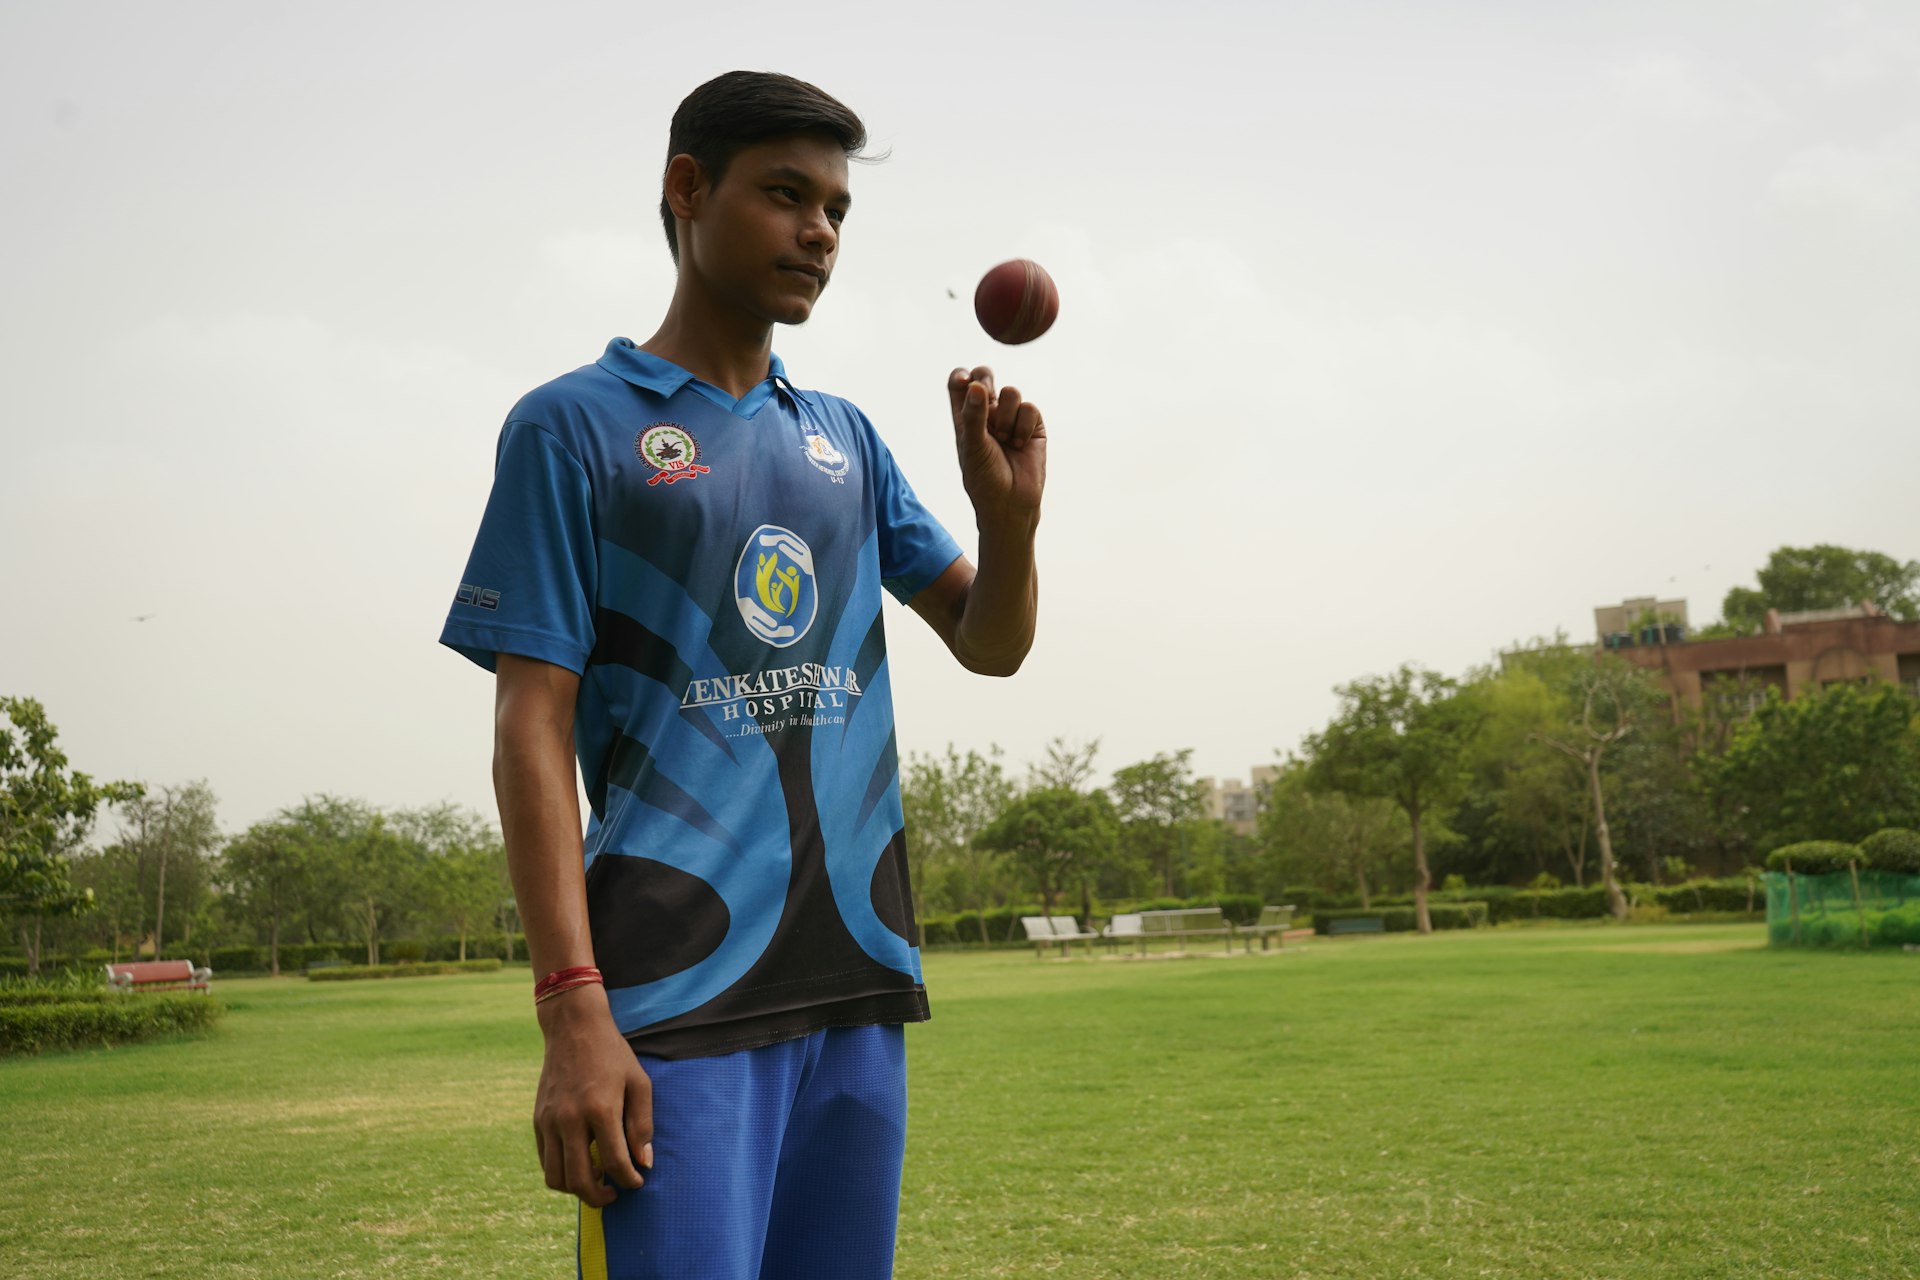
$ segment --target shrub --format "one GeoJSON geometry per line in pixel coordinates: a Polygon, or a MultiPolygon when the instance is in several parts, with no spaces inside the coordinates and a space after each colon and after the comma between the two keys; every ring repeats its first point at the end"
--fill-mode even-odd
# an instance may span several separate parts
{"type": "Polygon", "coordinates": [[[1188,904],[1194,906],[1218,905],[1225,918],[1235,925],[1251,925],[1258,922],[1264,905],[1260,896],[1247,894],[1221,894],[1210,900],[1201,900],[1188,904]]]}
{"type": "Polygon", "coordinates": [[[1822,875],[1846,873],[1850,863],[1865,865],[1859,846],[1838,841],[1809,841],[1779,847],[1767,855],[1766,864],[1767,870],[1779,872],[1791,871],[1800,875],[1822,875]]]}
{"type": "Polygon", "coordinates": [[[225,1010],[220,1003],[206,996],[152,994],[103,998],[92,995],[64,1001],[0,1002],[0,1054],[41,1052],[48,1050],[128,1043],[178,1031],[198,1029],[212,1025],[225,1010]]]}
{"type": "MultiPolygon", "coordinates": [[[[1375,917],[1382,919],[1386,932],[1410,932],[1417,928],[1416,910],[1410,906],[1387,906],[1374,909],[1329,909],[1314,912],[1313,927],[1320,934],[1328,934],[1333,920],[1375,917]]],[[[1480,927],[1488,922],[1487,903],[1478,901],[1453,903],[1429,902],[1429,916],[1434,930],[1480,927]]]]}
{"type": "Polygon", "coordinates": [[[1920,832],[1899,828],[1885,828],[1867,837],[1859,846],[1867,864],[1875,870],[1916,875],[1920,875],[1920,832]]]}
{"type": "Polygon", "coordinates": [[[394,942],[386,948],[386,956],[390,963],[414,963],[425,959],[426,945],[418,939],[407,939],[394,942]]]}
{"type": "Polygon", "coordinates": [[[1675,885],[1661,886],[1653,890],[1653,902],[1670,913],[1681,914],[1700,912],[1729,912],[1740,913],[1765,911],[1765,892],[1742,877],[1728,877],[1714,880],[1697,880],[1675,885]]]}
{"type": "Polygon", "coordinates": [[[365,965],[342,965],[330,968],[310,970],[306,976],[310,981],[341,981],[499,971],[503,964],[498,957],[460,961],[397,964],[365,965]]]}
{"type": "MultiPolygon", "coordinates": [[[[269,969],[268,948],[252,946],[229,946],[215,949],[210,953],[207,963],[216,975],[265,971],[269,969]]],[[[282,959],[284,964],[286,948],[282,948],[282,959]]]]}

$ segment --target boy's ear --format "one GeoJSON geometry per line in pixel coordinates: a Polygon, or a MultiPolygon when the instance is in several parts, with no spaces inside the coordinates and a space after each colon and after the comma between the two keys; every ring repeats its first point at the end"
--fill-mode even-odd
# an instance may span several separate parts
{"type": "Polygon", "coordinates": [[[705,171],[690,154],[680,153],[670,159],[663,181],[664,195],[670,210],[677,220],[691,220],[708,188],[705,171]]]}

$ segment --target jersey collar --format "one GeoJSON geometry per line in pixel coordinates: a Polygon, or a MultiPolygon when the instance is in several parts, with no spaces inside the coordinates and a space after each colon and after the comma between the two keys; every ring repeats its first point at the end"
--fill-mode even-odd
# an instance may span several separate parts
{"type": "Polygon", "coordinates": [[[610,341],[597,365],[632,384],[667,399],[690,384],[706,398],[742,417],[751,418],[777,385],[796,397],[800,394],[787,377],[783,363],[776,353],[771,356],[767,379],[736,401],[717,388],[700,380],[678,365],[643,350],[624,337],[617,337],[610,341]]]}

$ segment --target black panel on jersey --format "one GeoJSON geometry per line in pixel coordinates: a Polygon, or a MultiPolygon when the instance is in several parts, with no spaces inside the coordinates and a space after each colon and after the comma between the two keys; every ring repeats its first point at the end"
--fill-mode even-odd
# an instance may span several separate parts
{"type": "MultiPolygon", "coordinates": [[[[925,989],[868,956],[843,923],[824,864],[824,845],[812,786],[809,743],[797,735],[784,741],[776,752],[794,856],[788,893],[776,931],[766,950],[742,978],[695,1011],[654,1024],[628,1038],[638,1051],[668,1058],[726,1052],[732,1047],[768,1043],[826,1025],[922,1021],[928,1017],[925,989]],[[795,1007],[782,1009],[781,988],[793,985],[785,976],[798,972],[824,975],[791,996],[795,1007]]],[[[905,891],[904,841],[896,836],[901,857],[891,858],[893,846],[881,856],[882,865],[896,865],[901,894],[905,891]]]]}
{"type": "Polygon", "coordinates": [[[906,838],[904,830],[895,834],[876,865],[870,889],[870,896],[877,916],[889,929],[910,945],[919,946],[918,931],[909,887],[909,872],[906,857],[906,838]]]}
{"type": "Polygon", "coordinates": [[[725,903],[704,880],[652,859],[604,853],[593,861],[586,874],[587,902],[596,963],[609,987],[625,987],[660,980],[689,968],[711,955],[725,938],[731,917],[725,903]]]}

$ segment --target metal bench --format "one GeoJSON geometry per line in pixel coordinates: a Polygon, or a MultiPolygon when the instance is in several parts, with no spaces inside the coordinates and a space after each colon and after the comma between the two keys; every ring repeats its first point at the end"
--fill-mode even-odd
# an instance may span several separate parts
{"type": "Polygon", "coordinates": [[[1101,935],[1082,930],[1074,917],[1020,917],[1028,940],[1035,943],[1037,958],[1043,957],[1047,946],[1058,944],[1061,948],[1063,957],[1069,954],[1072,941],[1086,941],[1090,944],[1101,935]]]}
{"type": "Polygon", "coordinates": [[[1384,918],[1379,916],[1367,916],[1365,917],[1339,918],[1328,921],[1327,933],[1330,937],[1344,934],[1381,933],[1385,930],[1384,918]]]}
{"type": "Polygon", "coordinates": [[[1209,907],[1140,912],[1143,953],[1146,940],[1155,937],[1172,937],[1180,943],[1180,949],[1185,950],[1185,938],[1222,936],[1227,950],[1231,950],[1234,930],[1218,907],[1209,907]]]}
{"type": "Polygon", "coordinates": [[[190,960],[156,961],[110,964],[104,965],[109,986],[121,991],[181,989],[209,992],[212,973],[209,967],[196,967],[190,960]]]}
{"type": "Polygon", "coordinates": [[[1236,926],[1236,931],[1244,938],[1246,951],[1250,954],[1254,938],[1258,936],[1263,951],[1267,951],[1274,940],[1284,947],[1285,935],[1291,924],[1296,907],[1289,905],[1263,905],[1261,916],[1255,924],[1244,926],[1236,926]]]}
{"type": "Polygon", "coordinates": [[[1111,948],[1116,947],[1123,941],[1138,942],[1144,952],[1143,930],[1140,913],[1121,913],[1112,916],[1107,924],[1102,928],[1100,938],[1111,948]]]}

